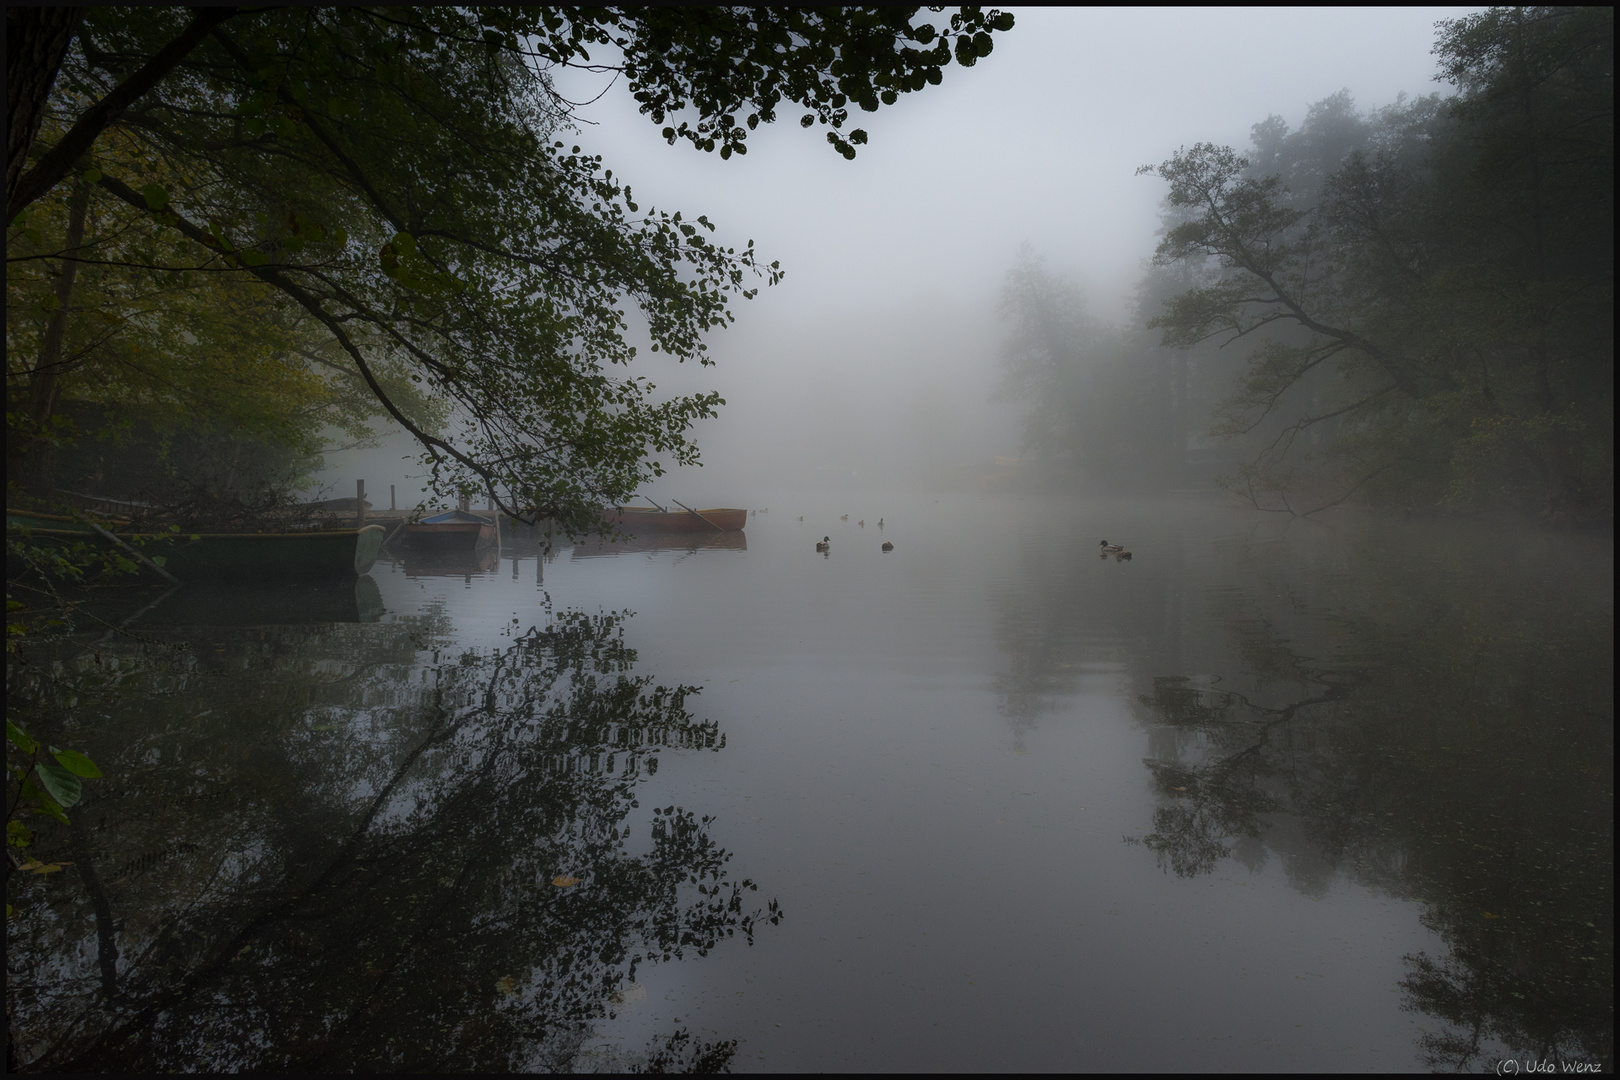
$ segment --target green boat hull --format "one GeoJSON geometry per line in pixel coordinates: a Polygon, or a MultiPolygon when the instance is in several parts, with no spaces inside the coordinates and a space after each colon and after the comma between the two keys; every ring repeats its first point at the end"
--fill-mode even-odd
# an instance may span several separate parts
{"type": "MultiPolygon", "coordinates": [[[[373,525],[358,529],[281,533],[233,533],[163,536],[118,533],[118,539],[130,543],[180,581],[326,580],[352,578],[368,572],[375,562],[385,535],[383,526],[373,525]]],[[[35,541],[79,542],[104,538],[87,524],[58,517],[7,511],[7,533],[26,528],[35,541]]]]}

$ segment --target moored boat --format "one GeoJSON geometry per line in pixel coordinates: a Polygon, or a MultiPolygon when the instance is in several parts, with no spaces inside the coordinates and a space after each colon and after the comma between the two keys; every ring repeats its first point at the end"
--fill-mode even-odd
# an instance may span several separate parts
{"type": "Polygon", "coordinates": [[[606,521],[626,532],[638,535],[643,532],[706,533],[739,531],[744,529],[748,510],[731,508],[668,511],[652,508],[618,507],[604,515],[606,521]]]}
{"type": "Polygon", "coordinates": [[[459,510],[434,515],[405,525],[403,530],[405,538],[412,547],[425,550],[472,550],[482,542],[493,539],[495,527],[494,518],[459,510]]]}
{"type": "Polygon", "coordinates": [[[27,532],[34,540],[55,543],[88,542],[106,544],[109,536],[131,546],[181,582],[207,580],[312,580],[354,577],[369,571],[375,562],[386,531],[376,524],[362,528],[279,532],[255,532],[147,534],[126,532],[128,521],[108,521],[95,527],[86,521],[58,515],[7,509],[7,533],[27,532]]]}

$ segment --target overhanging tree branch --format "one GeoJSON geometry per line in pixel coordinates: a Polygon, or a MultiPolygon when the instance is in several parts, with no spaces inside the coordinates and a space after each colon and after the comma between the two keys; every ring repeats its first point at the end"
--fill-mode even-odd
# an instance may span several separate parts
{"type": "MultiPolygon", "coordinates": [[[[391,399],[360,351],[338,320],[323,309],[317,299],[271,265],[251,266],[244,263],[242,269],[287,295],[323,324],[342,348],[354,361],[362,377],[378,401],[391,416],[426,448],[436,461],[448,457],[483,478],[490,494],[505,511],[515,517],[520,517],[516,507],[508,506],[497,490],[493,471],[448,443],[422,430],[391,399]]],[[[101,187],[132,206],[148,210],[145,196],[105,173],[98,182],[101,187]]],[[[212,248],[213,236],[173,211],[164,211],[171,225],[194,242],[212,248]]]]}
{"type": "Polygon", "coordinates": [[[8,221],[59,183],[82,154],[86,152],[106,127],[118,119],[126,109],[153,87],[181,62],[214,27],[234,16],[238,9],[227,7],[194,8],[192,22],[140,68],[82,114],[70,130],[30,169],[19,178],[13,191],[9,182],[6,216],[8,221]]]}

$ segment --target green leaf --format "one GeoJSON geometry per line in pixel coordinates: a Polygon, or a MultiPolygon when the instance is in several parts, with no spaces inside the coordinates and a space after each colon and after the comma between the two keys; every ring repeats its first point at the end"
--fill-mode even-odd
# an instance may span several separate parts
{"type": "Polygon", "coordinates": [[[82,786],[78,777],[60,765],[47,762],[36,762],[35,771],[46,792],[64,809],[77,804],[82,796],[82,786]]]}
{"type": "Polygon", "coordinates": [[[155,211],[160,211],[169,203],[170,197],[167,191],[161,186],[154,184],[147,184],[140,190],[150,210],[155,211]]]}
{"type": "Polygon", "coordinates": [[[103,177],[103,173],[99,168],[92,166],[82,174],[83,180],[88,184],[97,184],[103,177]]]}
{"type": "Polygon", "coordinates": [[[23,780],[20,790],[20,798],[31,806],[66,824],[68,820],[62,808],[53,797],[37,783],[30,775],[23,780]]]}
{"type": "Polygon", "coordinates": [[[35,753],[38,748],[38,743],[7,719],[6,726],[7,738],[24,753],[35,753]]]}
{"type": "Polygon", "coordinates": [[[266,265],[269,261],[269,257],[263,253],[255,250],[250,249],[242,251],[240,255],[242,262],[246,265],[252,267],[266,265]]]}
{"type": "Polygon", "coordinates": [[[82,778],[93,779],[102,777],[102,773],[92,760],[82,753],[72,750],[58,750],[52,746],[51,751],[59,763],[72,774],[82,778]]]}

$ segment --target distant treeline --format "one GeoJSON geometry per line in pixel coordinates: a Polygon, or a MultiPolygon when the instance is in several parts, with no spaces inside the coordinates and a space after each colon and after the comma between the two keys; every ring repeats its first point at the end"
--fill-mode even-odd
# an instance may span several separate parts
{"type": "Polygon", "coordinates": [[[1314,105],[1296,132],[1275,115],[1254,126],[1248,153],[1201,142],[1143,170],[1168,182],[1162,241],[1137,293],[1136,319],[1122,332],[1093,321],[1079,292],[1027,251],[1008,278],[1002,302],[1013,327],[1003,354],[1009,393],[1030,400],[1025,449],[1053,470],[1101,487],[1160,491],[1219,480],[1260,507],[1302,514],[1347,502],[1420,510],[1519,510],[1567,526],[1613,521],[1613,10],[1608,8],[1495,9],[1441,24],[1434,53],[1457,94],[1409,99],[1363,114],[1344,91],[1314,105]]]}

